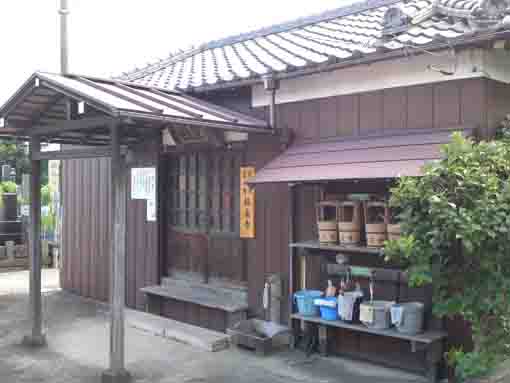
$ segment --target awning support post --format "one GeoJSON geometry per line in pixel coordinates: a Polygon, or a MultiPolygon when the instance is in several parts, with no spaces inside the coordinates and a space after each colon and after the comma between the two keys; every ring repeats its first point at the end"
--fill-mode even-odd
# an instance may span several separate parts
{"type": "Polygon", "coordinates": [[[40,228],[41,222],[41,198],[40,183],[41,161],[37,158],[40,152],[40,138],[36,137],[32,137],[30,141],[31,174],[30,187],[30,217],[28,250],[30,255],[30,280],[29,284],[30,306],[30,314],[32,322],[32,327],[31,334],[24,337],[23,342],[27,346],[40,347],[46,345],[46,339],[43,333],[42,318],[41,267],[41,243],[40,236],[41,232],[40,228]]]}
{"type": "Polygon", "coordinates": [[[126,235],[126,169],[125,160],[121,153],[120,142],[121,128],[118,121],[111,123],[111,162],[112,184],[112,213],[113,221],[112,228],[110,272],[110,342],[109,369],[102,373],[102,383],[124,383],[130,381],[130,374],[125,370],[124,351],[124,340],[125,336],[124,329],[125,281],[126,235]]]}

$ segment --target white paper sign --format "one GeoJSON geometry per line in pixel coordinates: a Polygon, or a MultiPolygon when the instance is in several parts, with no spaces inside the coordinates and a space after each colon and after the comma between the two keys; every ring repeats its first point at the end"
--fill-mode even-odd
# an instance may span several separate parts
{"type": "Polygon", "coordinates": [[[156,201],[154,200],[147,200],[147,221],[150,222],[155,222],[156,220],[156,201]]]}
{"type": "Polygon", "coordinates": [[[137,199],[154,200],[155,202],[156,196],[156,170],[153,166],[149,168],[131,168],[131,199],[137,199]]]}

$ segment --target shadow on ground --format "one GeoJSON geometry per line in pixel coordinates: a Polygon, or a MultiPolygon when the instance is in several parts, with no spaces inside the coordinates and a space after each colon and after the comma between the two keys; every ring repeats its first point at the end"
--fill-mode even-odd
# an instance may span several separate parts
{"type": "MultiPolygon", "coordinates": [[[[107,313],[104,306],[80,298],[58,289],[57,276],[54,271],[46,271],[42,279],[45,286],[44,301],[45,326],[47,330],[48,347],[35,350],[20,345],[20,339],[29,332],[27,287],[28,273],[0,273],[0,383],[30,382],[47,383],[98,383],[100,374],[106,367],[107,363],[109,339],[107,313]]],[[[215,353],[200,350],[128,327],[126,331],[126,364],[136,383],[236,383],[240,382],[253,383],[398,383],[424,382],[423,378],[393,370],[337,358],[306,357],[300,352],[281,352],[266,358],[258,357],[248,351],[233,349],[215,353]]]]}

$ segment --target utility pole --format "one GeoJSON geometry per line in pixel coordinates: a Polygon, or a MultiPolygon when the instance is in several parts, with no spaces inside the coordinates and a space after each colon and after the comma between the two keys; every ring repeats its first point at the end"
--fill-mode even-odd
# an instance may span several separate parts
{"type": "Polygon", "coordinates": [[[68,0],[60,0],[60,8],[59,10],[60,18],[60,68],[61,74],[68,74],[68,33],[67,18],[69,13],[68,4],[68,0]]]}

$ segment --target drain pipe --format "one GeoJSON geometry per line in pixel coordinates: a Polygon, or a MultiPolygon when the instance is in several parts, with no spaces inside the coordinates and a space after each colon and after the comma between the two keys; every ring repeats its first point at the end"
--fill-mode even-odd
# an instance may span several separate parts
{"type": "Polygon", "coordinates": [[[269,115],[269,123],[273,131],[273,135],[277,133],[277,122],[276,99],[276,92],[279,88],[279,80],[275,78],[271,75],[263,77],[263,82],[265,91],[270,91],[269,115]]]}

